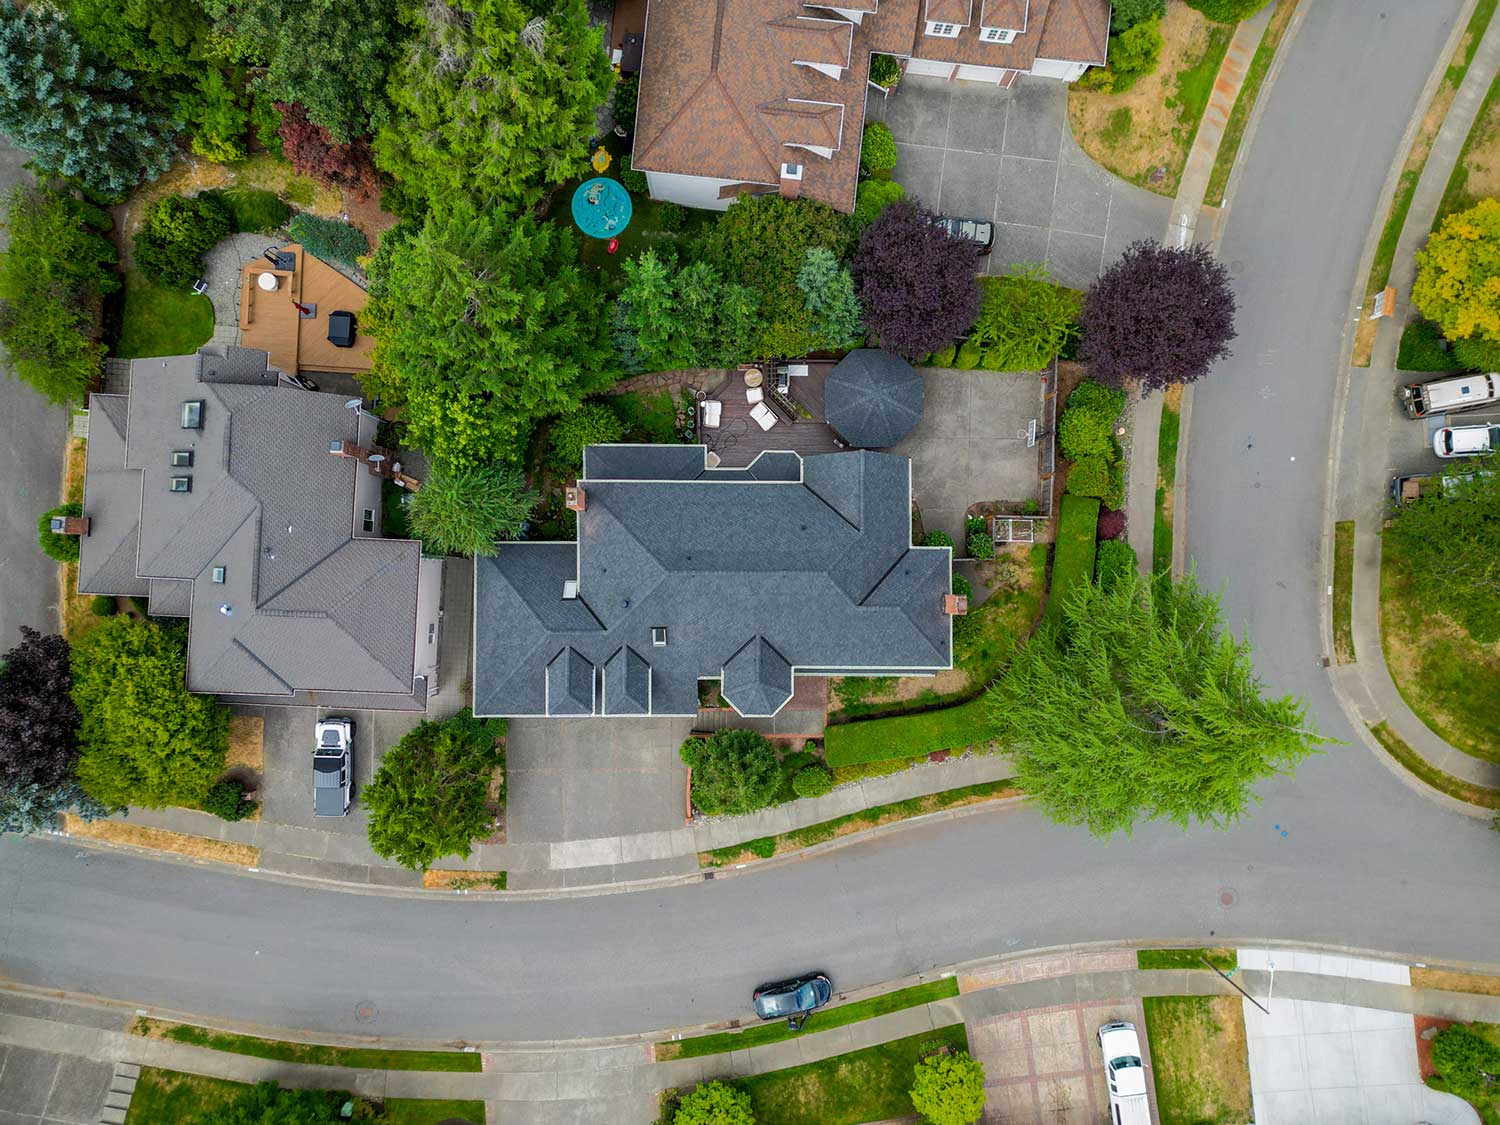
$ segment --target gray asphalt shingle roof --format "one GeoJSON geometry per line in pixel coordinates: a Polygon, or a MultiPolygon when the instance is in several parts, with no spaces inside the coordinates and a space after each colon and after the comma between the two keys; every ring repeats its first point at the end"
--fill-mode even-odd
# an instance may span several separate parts
{"type": "Polygon", "coordinates": [[[188,685],[191,690],[241,695],[284,695],[301,689],[409,695],[413,690],[420,543],[353,536],[357,462],[329,455],[332,442],[370,440],[374,426],[345,408],[344,397],[280,385],[263,352],[231,347],[222,352],[134,361],[128,403],[119,396],[93,396],[85,507],[93,525],[81,548],[93,589],[108,593],[151,593],[153,611],[189,616],[188,685]],[[183,427],[183,403],[202,403],[200,426],[183,427]],[[171,492],[169,477],[190,477],[190,491],[171,492]],[[192,462],[174,467],[174,452],[192,462]],[[211,580],[221,566],[223,582],[211,580]]]}
{"type": "Polygon", "coordinates": [[[951,667],[951,622],[942,605],[951,581],[950,549],[910,546],[910,464],[905,458],[864,452],[809,457],[778,453],[766,466],[773,479],[729,478],[704,466],[704,447],[591,447],[585,454],[585,509],[578,514],[578,543],[502,543],[493,557],[475,561],[475,711],[490,715],[697,713],[697,679],[725,676],[724,695],[744,714],[772,714],[792,695],[794,670],[861,669],[896,675],[951,667]],[[577,597],[564,598],[564,583],[577,580],[577,597]]]}
{"type": "Polygon", "coordinates": [[[825,416],[829,424],[852,445],[865,448],[886,448],[894,445],[907,435],[921,420],[923,412],[924,386],[921,374],[905,360],[879,349],[859,349],[851,352],[832,369],[827,378],[824,391],[825,416]]]}

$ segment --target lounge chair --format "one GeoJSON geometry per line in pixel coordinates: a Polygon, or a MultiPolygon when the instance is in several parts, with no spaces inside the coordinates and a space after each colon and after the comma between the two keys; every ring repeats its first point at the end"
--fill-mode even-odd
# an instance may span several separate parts
{"type": "Polygon", "coordinates": [[[764,403],[758,402],[750,409],[750,415],[760,426],[765,432],[777,425],[777,417],[764,403]]]}
{"type": "Polygon", "coordinates": [[[702,404],[702,423],[705,428],[719,428],[721,424],[722,404],[721,400],[705,400],[702,404]]]}

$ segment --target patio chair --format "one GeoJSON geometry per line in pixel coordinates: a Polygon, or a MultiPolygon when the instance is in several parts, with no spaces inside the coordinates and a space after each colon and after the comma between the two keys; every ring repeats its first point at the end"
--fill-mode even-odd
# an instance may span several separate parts
{"type": "Polygon", "coordinates": [[[763,431],[768,431],[776,425],[778,420],[775,414],[761,402],[757,402],[750,410],[750,415],[759,425],[763,431]]]}
{"type": "Polygon", "coordinates": [[[754,387],[746,389],[746,396],[747,402],[753,405],[762,403],[764,399],[764,390],[760,387],[754,387]]]}
{"type": "Polygon", "coordinates": [[[722,404],[721,400],[705,400],[702,404],[702,423],[705,428],[716,429],[721,426],[722,404]]]}

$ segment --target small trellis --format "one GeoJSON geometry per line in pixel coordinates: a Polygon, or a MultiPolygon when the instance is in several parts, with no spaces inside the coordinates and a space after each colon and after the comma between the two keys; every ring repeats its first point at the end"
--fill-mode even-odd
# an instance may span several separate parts
{"type": "Polygon", "coordinates": [[[997,545],[1011,543],[1034,543],[1036,517],[996,515],[992,517],[993,523],[993,539],[997,545]]]}

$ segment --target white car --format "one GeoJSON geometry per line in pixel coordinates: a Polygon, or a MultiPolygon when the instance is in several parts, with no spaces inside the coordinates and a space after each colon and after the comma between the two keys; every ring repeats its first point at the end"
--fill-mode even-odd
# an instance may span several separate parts
{"type": "Polygon", "coordinates": [[[1444,427],[1435,431],[1433,439],[1433,450],[1438,457],[1446,459],[1486,455],[1500,447],[1500,424],[1482,424],[1444,427]]]}
{"type": "Polygon", "coordinates": [[[347,815],[351,802],[352,780],[352,752],[354,725],[347,717],[329,716],[316,723],[313,763],[314,800],[313,809],[315,817],[347,815]]]}
{"type": "Polygon", "coordinates": [[[1107,1082],[1112,1125],[1152,1125],[1144,1068],[1142,1062],[1139,1041],[1135,1025],[1128,1022],[1119,1021],[1102,1024],[1097,1033],[1103,1057],[1107,1082]]]}

